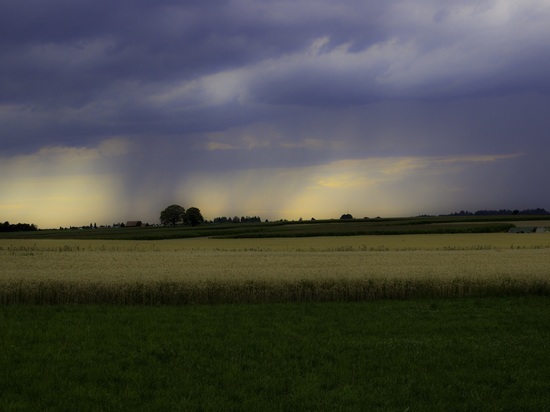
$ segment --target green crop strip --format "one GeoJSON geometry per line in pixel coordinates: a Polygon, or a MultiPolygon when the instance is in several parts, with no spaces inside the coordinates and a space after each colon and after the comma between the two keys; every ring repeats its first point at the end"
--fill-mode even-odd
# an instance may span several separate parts
{"type": "Polygon", "coordinates": [[[0,306],[0,410],[72,410],[77,404],[79,410],[365,410],[546,410],[550,402],[547,378],[550,373],[550,305],[547,298],[438,299],[357,303],[227,305],[170,307],[65,305],[61,306],[0,306]]]}

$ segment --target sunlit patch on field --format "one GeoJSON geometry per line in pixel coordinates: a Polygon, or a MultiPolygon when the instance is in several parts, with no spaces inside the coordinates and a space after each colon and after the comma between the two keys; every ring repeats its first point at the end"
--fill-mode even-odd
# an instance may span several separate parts
{"type": "Polygon", "coordinates": [[[158,304],[350,300],[393,298],[520,294],[548,294],[550,290],[550,236],[546,234],[519,235],[503,234],[425,235],[255,239],[189,239],[160,241],[46,240],[0,240],[0,301],[4,303],[77,303],[158,304]]]}

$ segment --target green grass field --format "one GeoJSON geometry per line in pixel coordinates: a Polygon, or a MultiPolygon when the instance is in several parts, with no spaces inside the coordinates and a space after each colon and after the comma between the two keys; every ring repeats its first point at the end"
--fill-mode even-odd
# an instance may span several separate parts
{"type": "Polygon", "coordinates": [[[550,404],[550,301],[546,298],[439,299],[354,303],[168,306],[160,307],[128,306],[0,306],[0,411],[131,410],[149,411],[182,410],[476,410],[547,410],[550,404]]]}

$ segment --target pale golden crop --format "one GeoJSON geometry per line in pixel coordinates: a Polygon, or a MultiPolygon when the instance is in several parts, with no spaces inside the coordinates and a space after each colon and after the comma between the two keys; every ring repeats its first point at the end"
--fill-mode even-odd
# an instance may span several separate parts
{"type": "Polygon", "coordinates": [[[18,252],[7,256],[3,252],[0,267],[0,280],[50,280],[80,282],[94,281],[111,282],[234,280],[273,280],[363,278],[432,278],[447,279],[459,276],[463,277],[482,278],[497,276],[522,277],[549,276],[550,249],[507,249],[503,250],[407,251],[325,252],[242,252],[207,251],[147,252],[38,252],[33,255],[18,252]]]}
{"type": "Polygon", "coordinates": [[[240,251],[295,251],[299,252],[318,251],[411,250],[465,250],[527,248],[550,248],[550,233],[515,234],[501,233],[491,234],[453,234],[405,235],[351,236],[245,239],[219,239],[201,238],[147,241],[113,240],[38,240],[0,239],[0,252],[4,250],[53,251],[144,251],[178,251],[185,250],[198,251],[203,250],[240,251]]]}
{"type": "Polygon", "coordinates": [[[456,234],[452,235],[416,235],[222,240],[218,239],[189,239],[160,241],[0,240],[0,299],[11,301],[26,297],[32,302],[49,301],[51,295],[54,302],[93,302],[96,295],[102,294],[109,297],[96,301],[139,302],[147,295],[147,301],[170,301],[186,294],[195,297],[191,301],[243,301],[251,300],[298,300],[357,299],[381,296],[408,296],[421,286],[427,290],[440,290],[442,295],[458,290],[455,282],[488,289],[500,285],[520,285],[522,289],[550,285],[550,234],[456,234]]]}

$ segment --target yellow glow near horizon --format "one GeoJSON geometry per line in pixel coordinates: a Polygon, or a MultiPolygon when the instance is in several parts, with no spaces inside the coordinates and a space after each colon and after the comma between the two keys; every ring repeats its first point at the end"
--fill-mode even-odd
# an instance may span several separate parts
{"type": "Polygon", "coordinates": [[[135,180],[116,167],[129,148],[125,140],[113,139],[102,143],[94,148],[71,148],[63,147],[45,148],[33,154],[0,160],[0,221],[35,223],[41,228],[90,225],[90,223],[107,224],[128,220],[141,220],[152,223],[157,222],[160,211],[168,197],[179,200],[184,207],[199,207],[206,219],[222,216],[259,216],[263,219],[337,218],[343,213],[350,213],[355,216],[393,216],[418,213],[431,213],[430,206],[453,208],[468,188],[459,179],[454,183],[450,176],[458,175],[475,163],[493,163],[516,157],[521,154],[435,157],[402,157],[347,159],[309,166],[284,168],[265,168],[219,172],[214,170],[201,173],[186,173],[179,187],[159,188],[159,175],[141,181],[138,190],[127,185],[135,185],[135,180]]]}
{"type": "Polygon", "coordinates": [[[0,204],[0,220],[16,223],[20,222],[37,224],[40,228],[44,228],[86,225],[96,220],[111,218],[117,191],[122,187],[120,178],[109,173],[109,158],[119,156],[127,152],[127,143],[122,139],[112,139],[102,142],[97,148],[75,147],[46,147],[33,154],[0,159],[0,190],[2,197],[0,204]]]}
{"type": "Polygon", "coordinates": [[[519,156],[519,154],[507,155],[438,157],[402,157],[341,160],[321,165],[280,169],[257,169],[237,171],[221,175],[214,172],[191,175],[178,190],[182,197],[190,198],[202,207],[203,214],[214,217],[247,214],[270,219],[286,218],[291,219],[306,218],[335,218],[348,211],[362,217],[366,215],[401,215],[409,213],[429,213],[425,205],[445,203],[459,197],[464,188],[443,181],[445,175],[462,171],[468,164],[494,162],[519,156]]]}
{"type": "Polygon", "coordinates": [[[47,177],[43,178],[37,177],[15,180],[12,185],[5,185],[3,189],[8,198],[16,200],[8,204],[0,204],[0,215],[9,216],[13,223],[21,222],[38,224],[42,228],[56,227],[73,225],[78,226],[84,225],[101,218],[106,218],[112,214],[110,201],[116,189],[116,185],[111,176],[83,176],[47,177]]]}

